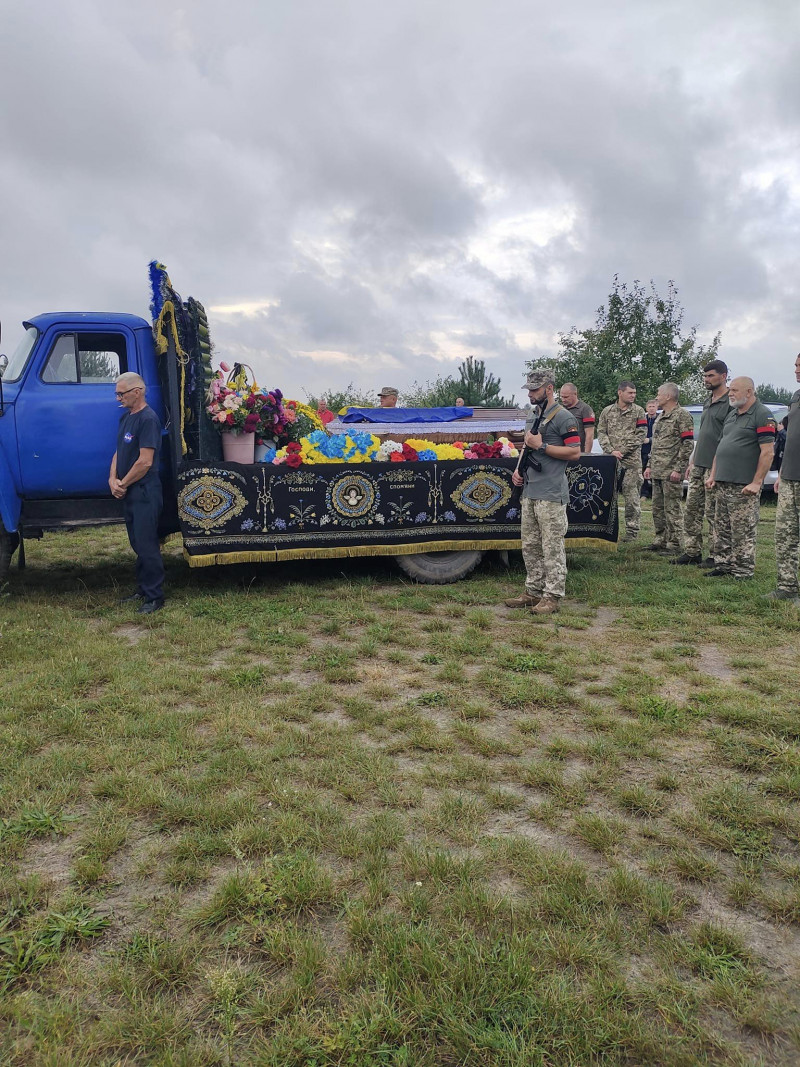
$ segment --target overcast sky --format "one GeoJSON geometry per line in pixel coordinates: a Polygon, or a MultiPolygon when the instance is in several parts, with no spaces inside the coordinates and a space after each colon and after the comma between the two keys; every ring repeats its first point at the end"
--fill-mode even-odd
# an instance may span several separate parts
{"type": "Polygon", "coordinates": [[[511,0],[195,0],[183,8],[149,0],[43,0],[29,4],[0,0],[0,314],[5,352],[14,348],[23,318],[52,309],[148,312],[147,261],[160,258],[178,290],[205,303],[219,356],[251,362],[263,383],[298,398],[354,382],[364,388],[400,387],[453,372],[464,355],[475,354],[518,396],[525,360],[556,352],[559,332],[591,325],[616,273],[626,282],[675,279],[688,323],[705,339],[722,331],[722,355],[734,371],[794,388],[793,361],[800,347],[800,4],[795,0],[637,0],[626,2],[511,0]]]}

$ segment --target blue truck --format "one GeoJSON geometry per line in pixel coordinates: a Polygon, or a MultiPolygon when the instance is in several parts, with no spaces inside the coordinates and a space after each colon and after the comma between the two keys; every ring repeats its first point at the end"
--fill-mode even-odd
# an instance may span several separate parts
{"type": "MultiPolygon", "coordinates": [[[[304,558],[391,555],[413,579],[425,582],[454,581],[473,570],[485,551],[520,548],[519,513],[510,505],[512,460],[471,463],[453,461],[404,464],[327,465],[294,470],[262,464],[223,463],[219,435],[205,412],[207,389],[212,377],[210,337],[204,307],[194,299],[181,300],[161,264],[150,265],[153,322],[131,314],[49,313],[26,320],[22,339],[8,358],[0,355],[0,580],[6,576],[15,550],[24,564],[24,541],[53,530],[122,522],[121,505],[109,493],[108,476],[120,412],[113,398],[115,377],[128,370],[141,374],[147,384],[147,400],[165,425],[161,475],[165,502],[161,533],[181,532],[186,560],[191,566],[304,558]]],[[[583,457],[571,472],[570,536],[616,541],[616,483],[605,457],[583,457]]]]}

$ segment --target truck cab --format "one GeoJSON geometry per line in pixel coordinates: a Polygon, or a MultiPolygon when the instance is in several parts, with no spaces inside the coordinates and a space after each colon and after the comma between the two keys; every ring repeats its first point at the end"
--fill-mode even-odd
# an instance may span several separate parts
{"type": "MultiPolygon", "coordinates": [[[[40,536],[44,529],[121,521],[121,505],[111,496],[108,485],[109,468],[121,411],[114,399],[114,380],[127,370],[141,374],[147,385],[147,401],[164,423],[164,408],[156,364],[151,323],[137,316],[122,314],[78,313],[54,313],[37,316],[23,323],[25,333],[7,363],[2,378],[2,400],[0,407],[0,537],[15,543],[11,535],[40,536]]],[[[2,570],[2,551],[0,547],[0,574],[2,570]]]]}

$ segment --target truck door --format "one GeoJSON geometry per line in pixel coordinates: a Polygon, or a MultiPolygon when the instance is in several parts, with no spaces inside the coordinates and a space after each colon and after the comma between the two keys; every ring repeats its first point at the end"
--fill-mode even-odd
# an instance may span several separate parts
{"type": "Polygon", "coordinates": [[[121,411],[114,398],[114,380],[123,372],[136,369],[128,359],[135,350],[132,334],[122,328],[70,329],[54,328],[45,339],[42,356],[26,381],[17,401],[17,430],[23,497],[30,499],[41,498],[109,496],[108,476],[121,411]]]}

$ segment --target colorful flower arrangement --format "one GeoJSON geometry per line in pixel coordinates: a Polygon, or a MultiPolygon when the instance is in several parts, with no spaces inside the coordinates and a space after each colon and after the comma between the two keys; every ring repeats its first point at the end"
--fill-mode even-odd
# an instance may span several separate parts
{"type": "Polygon", "coordinates": [[[254,433],[259,441],[280,443],[296,440],[323,427],[317,413],[309,406],[297,401],[285,400],[280,389],[265,391],[254,382],[250,384],[244,369],[240,370],[232,380],[225,377],[230,368],[224,362],[212,380],[208,392],[206,410],[217,428],[222,432],[254,433]]]}
{"type": "Polygon", "coordinates": [[[383,442],[374,434],[358,432],[330,435],[323,430],[317,430],[278,449],[268,449],[263,461],[275,464],[285,464],[293,468],[306,464],[333,463],[405,462],[447,460],[515,458],[519,455],[517,448],[506,438],[500,438],[491,443],[475,442],[439,443],[423,439],[410,439],[404,442],[388,440],[383,442]]]}

